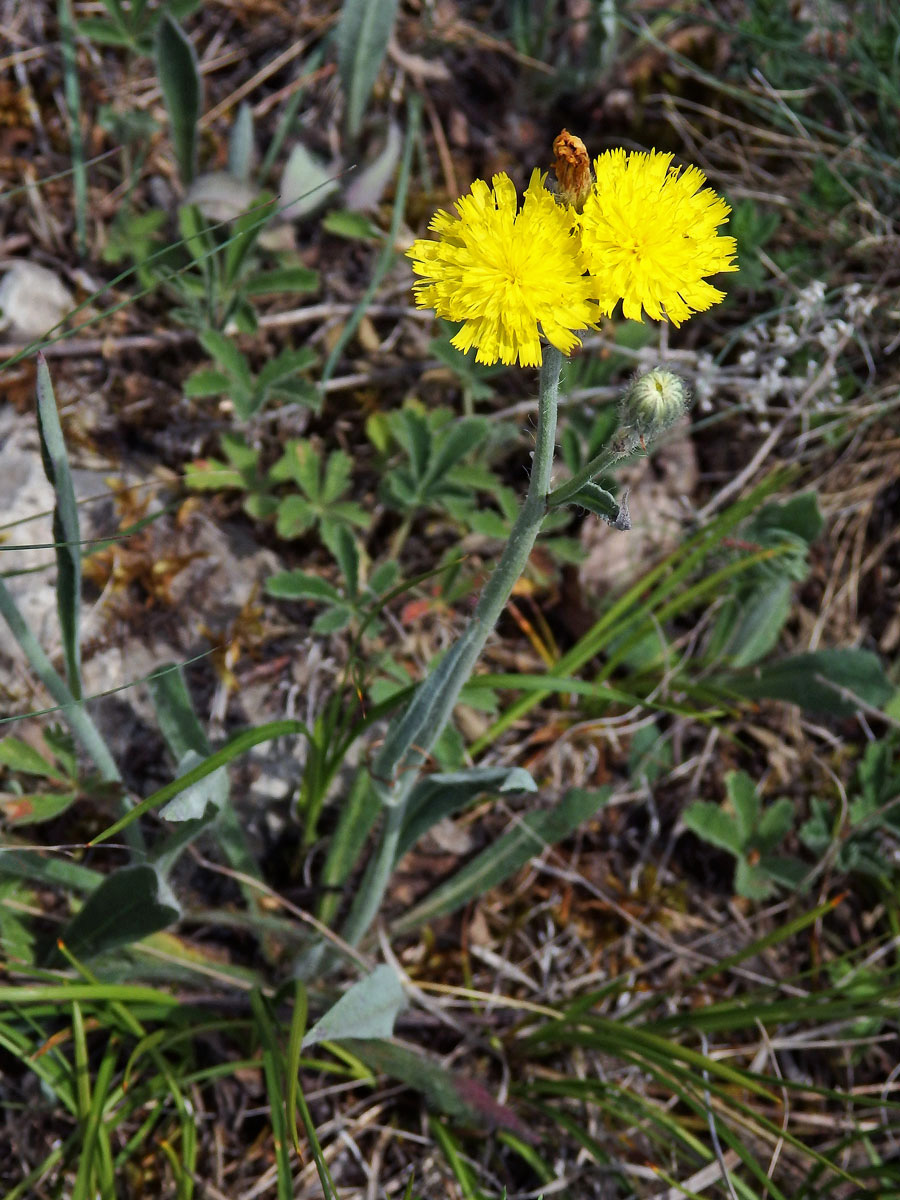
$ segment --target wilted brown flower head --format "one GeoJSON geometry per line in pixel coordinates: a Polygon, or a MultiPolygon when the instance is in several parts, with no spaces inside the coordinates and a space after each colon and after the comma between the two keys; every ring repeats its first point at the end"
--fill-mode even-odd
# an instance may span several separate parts
{"type": "Polygon", "coordinates": [[[568,205],[580,212],[591,188],[591,172],[589,156],[584,142],[564,129],[554,140],[553,147],[555,158],[553,166],[558,182],[560,197],[568,205]]]}

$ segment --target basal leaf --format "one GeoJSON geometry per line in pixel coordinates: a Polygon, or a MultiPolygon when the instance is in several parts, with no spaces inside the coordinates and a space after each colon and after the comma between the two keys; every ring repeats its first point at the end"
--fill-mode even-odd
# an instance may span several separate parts
{"type": "Polygon", "coordinates": [[[81,554],[79,516],[70,468],[49,370],[43,355],[39,353],[37,373],[37,417],[42,459],[46,476],[54,490],[53,538],[56,545],[58,615],[69,688],[76,700],[81,698],[80,608],[81,604],[81,554]]]}
{"type": "Polygon", "coordinates": [[[349,138],[353,142],[360,132],[368,103],[385,55],[393,28],[398,5],[396,0],[344,0],[336,34],[338,51],[338,66],[346,104],[346,125],[349,138]]]}
{"type": "Polygon", "coordinates": [[[321,1017],[305,1035],[302,1043],[304,1047],[323,1041],[355,1039],[386,1038],[392,1035],[396,1017],[406,1003],[404,990],[397,972],[389,965],[379,965],[372,973],[355,984],[321,1017]]]}
{"type": "Polygon", "coordinates": [[[172,141],[182,181],[186,186],[193,181],[196,168],[196,137],[201,105],[201,82],[195,50],[190,40],[170,14],[164,11],[157,26],[155,42],[156,71],[170,120],[172,141]]]}
{"type": "Polygon", "coordinates": [[[181,910],[171,891],[153,867],[145,864],[120,868],[110,875],[89,895],[81,909],[62,931],[61,939],[76,958],[87,959],[137,941],[172,924],[179,919],[181,910]]]}
{"type": "Polygon", "coordinates": [[[393,924],[393,931],[400,933],[453,911],[506,880],[535,856],[572,833],[584,821],[590,818],[608,801],[611,791],[608,787],[595,791],[572,789],[554,809],[526,814],[508,834],[501,837],[415,907],[393,924]]]}

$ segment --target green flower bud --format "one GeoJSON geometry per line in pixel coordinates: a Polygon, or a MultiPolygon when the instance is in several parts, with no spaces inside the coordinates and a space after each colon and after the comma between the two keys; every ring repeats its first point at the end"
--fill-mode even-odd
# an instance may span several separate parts
{"type": "Polygon", "coordinates": [[[623,427],[630,430],[642,440],[656,438],[678,421],[688,408],[690,397],[683,380],[671,371],[658,366],[632,381],[620,404],[620,418],[623,427]]]}

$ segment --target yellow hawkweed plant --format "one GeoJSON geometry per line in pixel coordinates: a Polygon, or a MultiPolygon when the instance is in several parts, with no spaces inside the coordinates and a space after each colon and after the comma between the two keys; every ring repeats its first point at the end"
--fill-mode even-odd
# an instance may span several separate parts
{"type": "Polygon", "coordinates": [[[491,186],[479,179],[455,205],[456,217],[441,209],[428,226],[434,237],[417,239],[407,253],[419,278],[413,286],[417,307],[434,309],[438,316],[462,325],[451,341],[462,352],[475,349],[477,362],[540,366],[543,340],[567,355],[581,344],[579,334],[595,326],[600,315],[610,316],[621,299],[625,318],[669,319],[675,326],[724,299],[724,293],[708,282],[706,276],[734,270],[735,240],[718,232],[731,209],[706,183],[698,167],[675,168],[670,153],[609,151],[595,159],[592,173],[585,143],[564,129],[554,142],[556,184],[553,192],[545,186],[546,176],[534,169],[520,208],[515,188],[507,174],[494,175],[491,186]]]}
{"type": "MultiPolygon", "coordinates": [[[[682,380],[661,367],[631,381],[620,404],[619,426],[602,448],[571,478],[553,484],[559,384],[564,357],[580,345],[580,335],[622,301],[625,318],[666,318],[677,324],[724,298],[704,277],[734,269],[735,241],[717,233],[729,210],[696,168],[674,169],[670,154],[629,154],[617,150],[597,158],[593,174],[584,142],[564,130],[554,142],[556,185],[552,192],[536,168],[519,207],[515,186],[505,174],[477,181],[455,205],[456,216],[440,210],[429,224],[433,238],[417,239],[408,252],[418,279],[414,285],[416,304],[461,325],[451,342],[462,352],[475,349],[477,362],[541,366],[533,450],[527,493],[501,554],[459,636],[435,668],[423,677],[403,715],[391,722],[370,767],[370,783],[384,810],[379,842],[341,933],[354,946],[365,936],[376,918],[402,847],[409,815],[424,803],[422,789],[432,786],[423,775],[432,748],[450,720],[461,692],[528,561],[549,511],[568,504],[597,515],[621,531],[631,527],[627,503],[597,483],[617,461],[640,452],[681,418],[689,400],[682,380]]],[[[510,786],[502,769],[476,768],[470,777],[473,792],[510,786]]],[[[519,768],[514,786],[522,788],[526,773],[519,768]]]]}

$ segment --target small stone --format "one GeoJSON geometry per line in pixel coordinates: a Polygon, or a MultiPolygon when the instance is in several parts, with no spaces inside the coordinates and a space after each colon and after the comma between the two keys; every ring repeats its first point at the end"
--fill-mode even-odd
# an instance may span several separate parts
{"type": "Polygon", "coordinates": [[[0,282],[0,328],[7,330],[10,336],[30,341],[44,335],[68,315],[76,305],[73,296],[54,271],[24,259],[12,261],[9,269],[0,282]]]}
{"type": "Polygon", "coordinates": [[[186,197],[186,202],[197,207],[206,219],[215,222],[233,221],[251,208],[259,195],[259,189],[251,183],[233,176],[228,171],[217,171],[200,175],[189,188],[186,197]]]}

